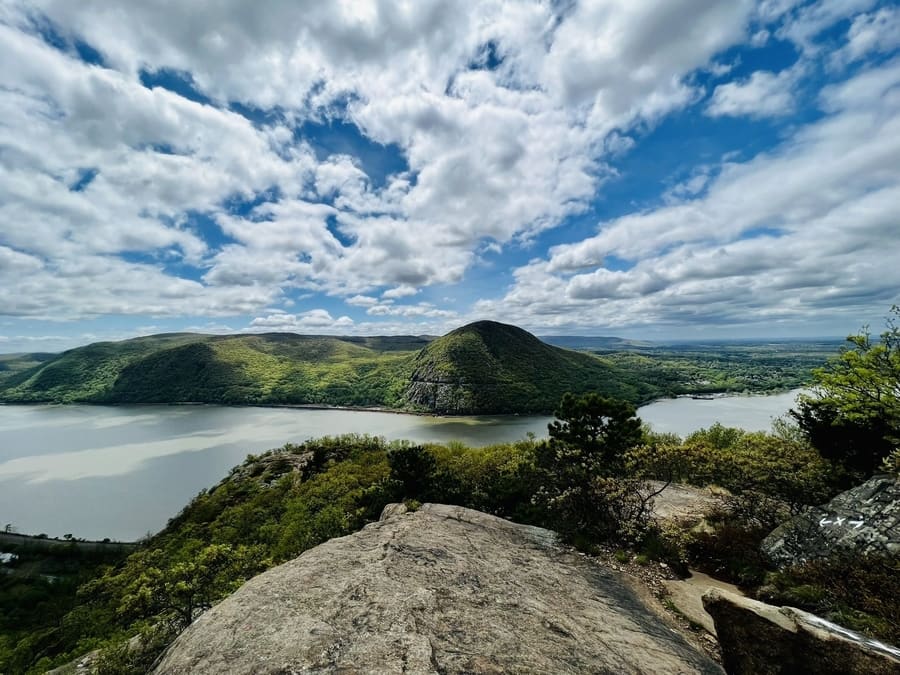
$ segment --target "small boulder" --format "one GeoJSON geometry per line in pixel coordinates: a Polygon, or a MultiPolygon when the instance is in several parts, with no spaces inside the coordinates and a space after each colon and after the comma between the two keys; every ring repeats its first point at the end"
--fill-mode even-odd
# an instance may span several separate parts
{"type": "Polygon", "coordinates": [[[682,579],[666,580],[662,582],[668,594],[668,599],[681,614],[691,622],[700,626],[710,634],[715,635],[714,619],[704,610],[702,598],[707,591],[712,588],[717,588],[729,591],[739,595],[743,595],[737,586],[718,580],[700,572],[693,570],[688,578],[682,579]]]}
{"type": "Polygon", "coordinates": [[[886,475],[879,475],[859,486],[840,494],[823,507],[813,507],[774,530],[762,543],[762,551],[770,561],[779,568],[831,556],[836,553],[845,552],[896,556],[900,554],[900,479],[886,475]]]}
{"type": "Polygon", "coordinates": [[[788,607],[780,608],[713,587],[703,597],[704,608],[713,618],[727,673],[739,675],[766,675],[804,673],[814,673],[818,675],[897,675],[900,671],[900,650],[880,642],[870,639],[801,610],[788,607]]]}

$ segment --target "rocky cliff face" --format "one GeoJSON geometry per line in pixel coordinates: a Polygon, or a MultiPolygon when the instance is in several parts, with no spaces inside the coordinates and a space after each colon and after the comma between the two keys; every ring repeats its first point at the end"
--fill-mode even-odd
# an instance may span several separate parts
{"type": "Polygon", "coordinates": [[[433,367],[429,364],[425,364],[414,371],[404,395],[405,400],[417,408],[422,408],[442,414],[457,415],[479,413],[475,388],[480,384],[468,382],[464,377],[449,377],[444,375],[436,374],[433,367]]]}
{"type": "Polygon", "coordinates": [[[625,578],[568,549],[557,546],[553,533],[457,507],[427,504],[413,514],[389,508],[382,520],[353,535],[330,541],[255,578],[203,616],[178,638],[156,669],[157,673],[545,673],[721,673],[721,668],[694,649],[641,601],[625,578]]]}
{"type": "Polygon", "coordinates": [[[772,562],[780,567],[829,556],[840,551],[849,551],[861,554],[875,554],[900,556],[900,479],[889,476],[876,476],[859,486],[840,494],[825,506],[812,508],[773,531],[763,542],[763,551],[772,562]]]}

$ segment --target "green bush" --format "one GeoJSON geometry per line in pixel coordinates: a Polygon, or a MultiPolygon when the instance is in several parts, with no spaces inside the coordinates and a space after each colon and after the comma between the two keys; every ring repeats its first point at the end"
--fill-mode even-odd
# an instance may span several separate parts
{"type": "Polygon", "coordinates": [[[900,478],[900,448],[898,448],[893,450],[891,454],[884,458],[882,463],[881,470],[886,473],[900,478]]]}
{"type": "Polygon", "coordinates": [[[627,463],[634,475],[645,478],[679,482],[703,487],[713,485],[723,487],[737,497],[735,507],[747,511],[747,518],[767,525],[776,523],[786,515],[798,513],[805,505],[821,503],[833,494],[829,464],[806,442],[789,436],[747,431],[716,425],[689,435],[683,443],[662,442],[642,444],[629,451],[627,463]]]}
{"type": "Polygon", "coordinates": [[[699,528],[688,533],[683,544],[685,557],[690,566],[718,578],[724,579],[744,588],[755,587],[764,579],[767,569],[767,562],[762,555],[760,548],[761,542],[770,532],[772,528],[748,521],[729,511],[722,511],[708,517],[706,527],[699,528]]]}
{"type": "Polygon", "coordinates": [[[435,491],[435,475],[437,467],[437,463],[434,456],[422,446],[416,445],[399,445],[389,450],[387,457],[390,468],[391,490],[398,500],[413,499],[428,501],[432,499],[435,491]]]}
{"type": "Polygon", "coordinates": [[[900,307],[892,306],[885,328],[878,339],[873,339],[867,328],[847,338],[847,345],[841,353],[813,372],[815,386],[810,394],[801,396],[797,408],[790,413],[814,446],[827,458],[833,462],[844,487],[861,482],[879,470],[880,463],[900,445],[900,327],[896,324],[900,316],[900,307]]]}

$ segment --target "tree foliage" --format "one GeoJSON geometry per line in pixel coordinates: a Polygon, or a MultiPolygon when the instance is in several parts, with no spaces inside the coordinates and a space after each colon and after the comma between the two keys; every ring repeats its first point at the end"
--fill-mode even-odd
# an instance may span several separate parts
{"type": "Polygon", "coordinates": [[[625,541],[638,541],[646,530],[650,514],[650,495],[642,482],[622,478],[627,451],[642,441],[643,435],[641,424],[634,407],[626,402],[591,394],[578,397],[566,393],[556,413],[557,419],[548,425],[550,440],[536,447],[536,465],[541,477],[541,485],[534,499],[543,506],[549,525],[576,543],[615,539],[625,541]]]}
{"type": "Polygon", "coordinates": [[[847,338],[848,346],[824,367],[814,371],[815,384],[812,394],[801,397],[796,410],[790,412],[816,448],[845,472],[845,484],[869,477],[878,470],[882,461],[900,445],[900,327],[896,323],[900,316],[900,308],[893,306],[885,329],[876,341],[866,329],[847,338]]]}
{"type": "Polygon", "coordinates": [[[636,408],[627,402],[594,394],[588,394],[578,397],[567,393],[562,399],[555,415],[557,419],[548,425],[550,440],[543,460],[559,471],[564,482],[575,484],[583,481],[586,476],[613,476],[623,474],[626,451],[640,443],[643,437],[640,419],[636,415],[636,408]]]}

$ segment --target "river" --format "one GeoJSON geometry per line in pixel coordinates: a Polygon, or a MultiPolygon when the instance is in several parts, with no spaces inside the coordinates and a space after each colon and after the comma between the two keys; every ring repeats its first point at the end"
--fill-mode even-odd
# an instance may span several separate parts
{"type": "MultiPolygon", "coordinates": [[[[518,440],[530,432],[545,437],[549,418],[528,416],[444,418],[361,411],[209,406],[0,406],[0,529],[9,523],[19,532],[57,536],[72,534],[81,538],[131,540],[157,530],[201,489],[215,484],[250,453],[256,453],[285,444],[325,435],[363,433],[418,442],[446,442],[454,439],[473,446],[518,440]]],[[[638,414],[657,430],[683,434],[719,422],[748,429],[769,429],[772,417],[782,414],[791,406],[797,392],[769,396],[727,397],[705,400],[684,398],[657,402],[641,408],[638,414]]]]}

